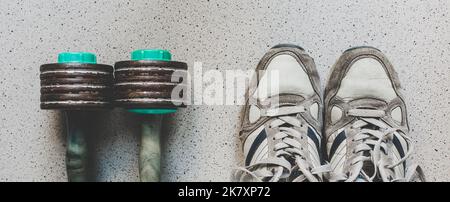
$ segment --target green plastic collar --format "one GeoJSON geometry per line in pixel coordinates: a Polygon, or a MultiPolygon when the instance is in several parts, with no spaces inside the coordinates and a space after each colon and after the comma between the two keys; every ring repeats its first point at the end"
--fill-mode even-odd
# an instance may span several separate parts
{"type": "Polygon", "coordinates": [[[94,53],[86,52],[64,52],[58,54],[58,63],[80,63],[95,64],[97,63],[96,56],[94,53]]]}
{"type": "MultiPolygon", "coordinates": [[[[161,49],[139,49],[141,50],[136,50],[131,53],[131,60],[135,61],[140,60],[150,60],[167,61],[171,61],[171,55],[170,51],[161,49]]],[[[174,113],[178,110],[174,109],[132,109],[128,110],[128,111],[139,114],[165,114],[174,113]]]]}
{"type": "Polygon", "coordinates": [[[139,114],[161,114],[159,115],[166,114],[174,113],[178,110],[174,109],[130,109],[129,112],[131,112],[139,114]]]}
{"type": "Polygon", "coordinates": [[[171,59],[171,54],[169,51],[160,49],[143,49],[139,50],[136,50],[131,53],[131,60],[135,60],[133,61],[140,60],[153,60],[166,61],[170,61],[171,59]]]}

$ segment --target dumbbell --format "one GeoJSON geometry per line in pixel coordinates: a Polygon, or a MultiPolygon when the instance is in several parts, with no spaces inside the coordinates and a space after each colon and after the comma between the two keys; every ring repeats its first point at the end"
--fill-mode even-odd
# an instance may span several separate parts
{"type": "Polygon", "coordinates": [[[183,93],[187,90],[186,82],[187,68],[187,63],[181,62],[171,61],[171,54],[168,50],[152,49],[136,50],[131,53],[131,60],[117,62],[114,66],[115,71],[114,96],[114,102],[115,106],[127,109],[130,112],[138,114],[141,120],[141,144],[139,158],[139,172],[141,181],[146,182],[155,182],[160,180],[161,143],[160,141],[162,120],[165,114],[175,113],[179,107],[185,107],[184,102],[185,101],[183,93]]]}
{"type": "Polygon", "coordinates": [[[67,173],[69,181],[77,182],[82,181],[90,181],[90,176],[87,171],[88,165],[88,151],[87,138],[93,113],[97,110],[111,108],[112,87],[113,79],[113,67],[109,65],[96,64],[96,54],[85,52],[66,52],[58,54],[58,63],[46,64],[40,66],[41,98],[40,108],[46,110],[63,110],[66,121],[67,140],[66,163],[67,173]]]}

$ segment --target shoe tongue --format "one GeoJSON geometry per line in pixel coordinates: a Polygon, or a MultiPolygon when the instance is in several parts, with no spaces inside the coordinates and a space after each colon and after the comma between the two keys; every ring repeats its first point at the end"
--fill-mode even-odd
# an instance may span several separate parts
{"type": "MultiPolygon", "coordinates": [[[[363,163],[362,172],[364,172],[368,177],[373,176],[374,172],[375,174],[374,165],[372,161],[366,161],[363,163]]],[[[361,182],[362,181],[367,181],[363,176],[363,175],[364,174],[360,173],[356,180],[357,181],[361,182]]],[[[376,177],[372,180],[376,182],[382,180],[378,177],[380,176],[374,176],[376,177]]],[[[365,151],[364,154],[364,156],[369,156],[369,151],[365,151]]]]}
{"type": "MultiPolygon", "coordinates": [[[[363,164],[362,171],[364,171],[364,173],[368,176],[372,176],[374,173],[375,172],[373,162],[369,161],[365,161],[363,164]]],[[[364,156],[369,156],[368,151],[365,151],[364,154],[364,156]]],[[[362,175],[361,173],[359,177],[358,175],[358,178],[362,177],[362,175]]]]}
{"type": "Polygon", "coordinates": [[[371,124],[369,124],[360,128],[364,129],[375,130],[380,130],[380,128],[381,127],[377,126],[371,124]]]}

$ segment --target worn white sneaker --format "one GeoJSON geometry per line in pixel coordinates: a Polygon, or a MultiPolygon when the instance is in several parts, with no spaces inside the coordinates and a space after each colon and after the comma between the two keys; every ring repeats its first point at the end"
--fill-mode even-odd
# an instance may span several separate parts
{"type": "Polygon", "coordinates": [[[246,94],[247,101],[245,106],[240,137],[242,141],[245,158],[245,168],[238,169],[234,174],[234,180],[241,181],[323,181],[322,173],[326,171],[326,167],[322,166],[321,137],[322,100],[321,102],[319,79],[313,59],[300,47],[292,45],[278,45],[269,50],[261,60],[256,68],[257,74],[252,80],[246,94]]]}
{"type": "Polygon", "coordinates": [[[425,180],[420,167],[412,163],[410,159],[413,148],[412,142],[408,134],[409,130],[408,126],[406,106],[403,98],[399,91],[400,85],[397,75],[389,61],[379,50],[369,47],[360,47],[346,50],[332,69],[325,91],[325,116],[326,152],[332,171],[329,177],[329,181],[408,181],[425,180]]]}

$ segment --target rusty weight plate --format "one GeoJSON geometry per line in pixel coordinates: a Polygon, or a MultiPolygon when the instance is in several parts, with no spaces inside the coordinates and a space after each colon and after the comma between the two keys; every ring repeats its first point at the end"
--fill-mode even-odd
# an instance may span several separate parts
{"type": "Polygon", "coordinates": [[[155,61],[140,60],[136,61],[123,61],[115,63],[115,68],[114,101],[116,106],[131,109],[168,109],[172,108],[185,107],[183,104],[183,94],[186,90],[186,85],[183,80],[187,75],[187,64],[183,62],[171,61],[155,61]],[[183,87],[183,91],[178,94],[178,98],[172,98],[172,91],[176,86],[183,87]],[[172,77],[175,72],[177,76],[173,79],[172,77]]]}
{"type": "Polygon", "coordinates": [[[113,67],[108,65],[96,64],[64,63],[55,63],[51,64],[45,64],[40,67],[41,91],[41,109],[81,110],[99,109],[112,107],[111,103],[113,78],[113,67]]]}

